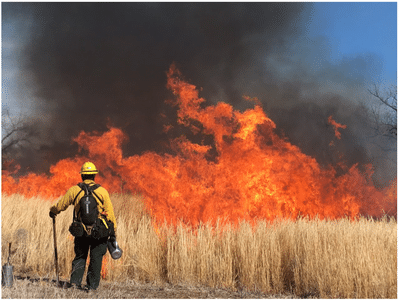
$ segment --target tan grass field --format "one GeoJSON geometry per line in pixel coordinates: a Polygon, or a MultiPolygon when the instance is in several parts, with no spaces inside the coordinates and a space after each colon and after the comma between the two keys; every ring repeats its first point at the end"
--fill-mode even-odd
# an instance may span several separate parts
{"type": "MultiPolygon", "coordinates": [[[[124,253],[122,258],[114,261],[106,254],[105,268],[106,274],[100,285],[114,285],[129,281],[145,284],[203,287],[236,291],[260,292],[267,295],[280,295],[290,293],[298,297],[339,298],[397,298],[397,220],[387,218],[378,221],[363,218],[353,221],[347,219],[333,220],[312,220],[302,218],[295,221],[281,220],[270,223],[259,220],[254,227],[244,221],[237,226],[203,224],[194,230],[181,225],[174,229],[166,225],[155,227],[149,215],[145,213],[143,204],[139,197],[130,195],[111,195],[118,224],[117,239],[124,253]]],[[[14,267],[14,274],[55,279],[54,252],[52,222],[47,213],[52,202],[37,198],[27,199],[18,195],[2,195],[2,265],[8,261],[8,243],[12,242],[11,263],[14,267]]],[[[68,280],[71,270],[71,262],[74,256],[72,236],[67,232],[72,219],[72,207],[56,217],[58,253],[61,279],[68,280]]]]}

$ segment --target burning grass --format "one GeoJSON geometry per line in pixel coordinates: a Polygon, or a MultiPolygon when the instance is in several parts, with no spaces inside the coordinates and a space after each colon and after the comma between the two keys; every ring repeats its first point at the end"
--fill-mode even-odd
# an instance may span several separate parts
{"type": "MultiPolygon", "coordinates": [[[[357,164],[347,164],[345,156],[338,153],[340,160],[334,165],[321,164],[313,157],[306,154],[282,135],[277,134],[276,125],[269,117],[255,98],[245,98],[254,102],[254,108],[241,111],[227,103],[219,102],[215,105],[207,104],[195,86],[184,81],[179,71],[172,65],[167,75],[167,86],[173,94],[173,99],[167,102],[177,107],[177,121],[164,125],[170,128],[174,123],[175,133],[170,135],[169,151],[162,153],[148,151],[128,157],[121,147],[129,138],[120,128],[111,127],[105,132],[82,132],[71,140],[78,144],[80,150],[76,156],[63,159],[51,166],[47,175],[30,173],[18,176],[19,166],[10,164],[2,171],[2,192],[10,195],[18,193],[28,197],[40,195],[45,198],[62,196],[68,188],[80,180],[78,170],[85,161],[93,161],[100,172],[96,178],[110,193],[141,193],[145,198],[145,205],[156,219],[177,225],[179,220],[196,227],[203,223],[214,222],[221,217],[229,222],[237,224],[241,219],[250,222],[256,219],[272,221],[276,218],[290,218],[294,220],[301,215],[333,219],[349,216],[353,218],[363,215],[382,216],[382,212],[395,213],[397,204],[396,187],[393,183],[378,189],[374,184],[372,164],[361,166],[357,164]]],[[[344,130],[346,126],[339,123],[330,116],[327,121],[331,124],[331,154],[336,151],[334,144],[341,138],[339,130],[344,130]]]]}
{"type": "MultiPolygon", "coordinates": [[[[271,294],[293,293],[298,296],[312,296],[324,298],[397,298],[397,221],[390,217],[378,221],[364,218],[353,220],[343,218],[335,220],[299,218],[295,220],[258,221],[253,224],[243,221],[237,224],[200,224],[194,228],[179,224],[175,227],[164,225],[156,225],[145,209],[139,196],[112,194],[111,198],[114,204],[118,227],[118,241],[125,253],[120,260],[113,261],[107,252],[104,272],[105,282],[119,282],[130,280],[163,284],[180,284],[237,290],[258,291],[271,294]]],[[[11,260],[15,274],[55,278],[52,230],[52,221],[47,215],[51,202],[40,198],[28,198],[18,195],[2,196],[2,265],[7,261],[8,243],[12,241],[12,253],[11,260]]],[[[72,207],[56,218],[60,279],[68,280],[73,256],[73,240],[68,231],[72,216],[72,207]]]]}

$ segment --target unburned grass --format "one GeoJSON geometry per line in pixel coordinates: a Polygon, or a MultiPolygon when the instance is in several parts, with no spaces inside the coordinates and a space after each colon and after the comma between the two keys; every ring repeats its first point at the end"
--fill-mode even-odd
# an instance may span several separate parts
{"type": "MultiPolygon", "coordinates": [[[[266,292],[272,294],[293,293],[299,297],[346,298],[397,298],[397,222],[393,219],[374,220],[363,218],[353,221],[348,219],[332,220],[312,220],[301,218],[295,221],[279,220],[272,223],[261,221],[251,224],[242,222],[237,225],[203,224],[194,229],[181,224],[174,228],[166,225],[155,226],[139,197],[130,195],[111,195],[118,224],[117,236],[124,253],[121,259],[113,260],[106,253],[105,270],[105,281],[112,282],[131,280],[160,283],[201,285],[207,287],[266,292]]],[[[2,196],[2,265],[6,262],[8,254],[8,243],[12,242],[11,262],[17,274],[55,278],[52,220],[48,215],[51,202],[38,198],[26,199],[20,195],[2,196]]],[[[73,239],[67,230],[72,220],[72,207],[56,217],[58,253],[61,278],[65,280],[69,278],[73,256],[73,239]]]]}

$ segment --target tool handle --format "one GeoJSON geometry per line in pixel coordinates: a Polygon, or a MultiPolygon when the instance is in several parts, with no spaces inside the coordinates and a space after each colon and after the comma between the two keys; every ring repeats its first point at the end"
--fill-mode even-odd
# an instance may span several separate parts
{"type": "Polygon", "coordinates": [[[8,264],[10,264],[10,260],[11,250],[11,241],[9,244],[9,251],[8,260],[8,264]]]}
{"type": "Polygon", "coordinates": [[[54,245],[55,263],[56,268],[57,284],[59,283],[59,277],[58,260],[57,246],[56,233],[56,227],[55,218],[53,218],[53,229],[54,245]]]}

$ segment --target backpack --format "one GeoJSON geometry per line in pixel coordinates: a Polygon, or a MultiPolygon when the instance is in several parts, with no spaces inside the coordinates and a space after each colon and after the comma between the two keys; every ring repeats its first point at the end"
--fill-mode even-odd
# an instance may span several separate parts
{"type": "MultiPolygon", "coordinates": [[[[101,185],[97,184],[90,186],[82,182],[77,185],[85,192],[83,197],[79,200],[80,207],[77,218],[79,220],[86,226],[91,226],[95,224],[99,214],[98,205],[95,196],[99,199],[102,204],[101,199],[95,194],[94,190],[98,188],[101,185]]],[[[76,197],[80,194],[80,191],[76,197]]],[[[74,203],[77,200],[75,199],[74,203]]]]}
{"type": "Polygon", "coordinates": [[[76,237],[91,237],[95,239],[101,239],[110,236],[115,235],[114,224],[104,218],[99,216],[98,204],[97,203],[96,198],[103,204],[102,200],[94,191],[101,185],[97,184],[91,186],[87,185],[82,182],[78,184],[81,189],[73,201],[76,206],[76,200],[80,193],[84,191],[84,196],[79,200],[80,208],[77,217],[74,209],[73,214],[73,221],[69,229],[71,234],[76,237]]]}
{"type": "Polygon", "coordinates": [[[74,199],[73,203],[76,205],[76,200],[82,191],[84,191],[84,196],[79,200],[80,208],[76,216],[76,213],[74,209],[73,214],[73,221],[69,229],[70,232],[74,237],[91,236],[94,238],[100,238],[104,237],[108,235],[110,230],[107,222],[97,216],[99,215],[98,205],[95,196],[102,204],[101,198],[93,191],[101,186],[97,184],[90,186],[82,182],[78,184],[81,189],[74,199]]]}

